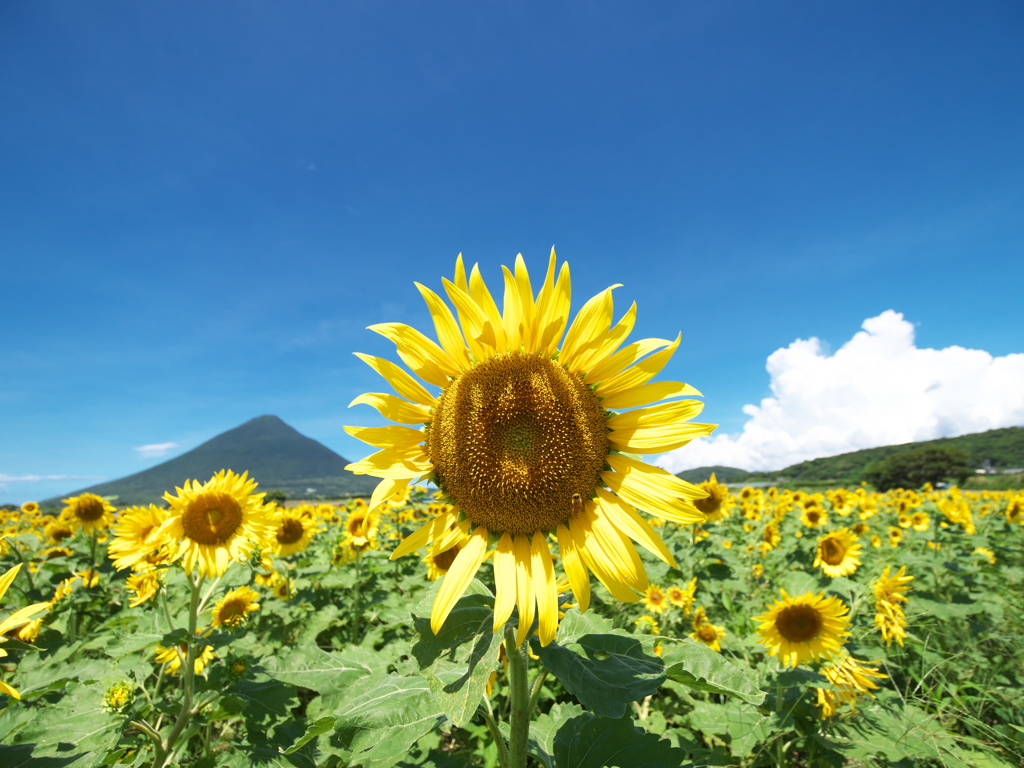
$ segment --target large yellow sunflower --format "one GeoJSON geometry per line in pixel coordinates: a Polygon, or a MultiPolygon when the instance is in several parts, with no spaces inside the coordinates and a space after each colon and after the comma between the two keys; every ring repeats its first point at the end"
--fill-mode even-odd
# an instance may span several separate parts
{"type": "Polygon", "coordinates": [[[636,601],[647,586],[647,576],[630,538],[674,566],[673,556],[635,508],[684,525],[705,519],[692,503],[707,492],[629,454],[653,454],[671,450],[710,433],[715,426],[688,422],[704,407],[698,400],[680,400],[654,405],[665,399],[701,393],[681,382],[650,382],[674,354],[680,340],[645,339],[622,347],[635,322],[635,305],[614,325],[612,287],[587,301],[570,324],[570,274],[566,263],[558,269],[553,249],[546,276],[536,296],[521,255],[512,270],[504,268],[504,297],[501,312],[475,265],[468,278],[460,255],[453,280],[443,284],[455,312],[433,291],[418,284],[434,322],[439,344],[407,325],[388,323],[370,327],[395,343],[399,357],[425,383],[441,390],[436,394],[399,366],[380,358],[358,355],[388,381],[398,394],[364,393],[351,404],[369,404],[397,425],[375,428],[347,427],[350,434],[383,450],[347,468],[381,478],[368,506],[375,509],[414,479],[427,477],[436,483],[453,509],[440,513],[401,543],[391,555],[397,558],[433,542],[435,554],[461,542],[462,547],[441,584],[431,615],[432,630],[437,632],[494,544],[496,598],[493,627],[498,630],[519,606],[518,645],[529,633],[536,614],[542,645],[554,639],[558,620],[557,591],[549,535],[556,535],[562,563],[581,611],[589,607],[591,570],[618,600],[636,601]]]}
{"type": "MultiPolygon", "coordinates": [[[[44,602],[26,606],[12,613],[0,622],[0,644],[4,641],[4,634],[27,623],[34,615],[50,608],[52,603],[44,602]]],[[[0,598],[4,595],[22,567],[20,563],[0,575],[0,598]]],[[[7,683],[0,681],[0,692],[16,699],[21,699],[19,692],[7,683]]],[[[0,658],[7,656],[7,652],[0,646],[0,658]]]]}
{"type": "Polygon", "coordinates": [[[825,597],[823,592],[816,595],[809,592],[793,597],[781,590],[783,601],[776,600],[766,613],[753,618],[760,623],[757,629],[761,642],[768,650],[769,655],[778,655],[781,665],[795,667],[805,661],[831,657],[839,651],[850,633],[847,629],[849,623],[848,608],[835,596],[825,597]]]}
{"type": "Polygon", "coordinates": [[[861,547],[855,534],[847,528],[842,528],[818,539],[816,558],[812,567],[821,567],[826,575],[833,578],[850,575],[855,572],[860,564],[859,555],[861,551],[861,547]]]}
{"type": "Polygon", "coordinates": [[[176,494],[165,493],[164,498],[169,504],[168,517],[154,536],[166,537],[178,545],[173,559],[180,559],[189,573],[197,567],[201,576],[221,576],[233,561],[243,561],[249,558],[256,543],[267,543],[272,531],[263,503],[264,493],[255,493],[256,482],[248,477],[247,472],[239,476],[230,470],[221,470],[203,485],[194,480],[186,481],[183,488],[176,488],[176,494]]]}
{"type": "Polygon", "coordinates": [[[310,517],[302,515],[298,510],[292,509],[280,508],[274,511],[271,521],[274,526],[274,530],[270,538],[270,548],[278,557],[284,557],[305,550],[311,541],[313,535],[317,529],[316,522],[310,517]]]}
{"type": "Polygon", "coordinates": [[[146,561],[168,544],[166,537],[157,534],[167,517],[167,511],[150,503],[149,507],[136,506],[123,511],[114,527],[115,537],[108,546],[108,555],[114,562],[115,568],[119,570],[129,567],[135,568],[146,561]]]}

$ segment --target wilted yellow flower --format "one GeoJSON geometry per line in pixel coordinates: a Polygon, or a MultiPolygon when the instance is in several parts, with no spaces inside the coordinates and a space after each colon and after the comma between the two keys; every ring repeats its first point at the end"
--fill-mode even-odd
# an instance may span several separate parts
{"type": "Polygon", "coordinates": [[[911,589],[910,584],[914,577],[906,575],[906,567],[902,566],[898,572],[890,576],[891,567],[887,566],[878,580],[874,583],[873,588],[876,599],[876,613],[874,622],[888,646],[895,639],[901,647],[906,634],[905,629],[907,623],[902,607],[908,600],[905,593],[911,589]]]}
{"type": "Polygon", "coordinates": [[[156,570],[132,574],[126,579],[125,588],[134,595],[129,604],[130,607],[136,607],[147,602],[156,596],[160,587],[160,572],[156,570]]]}
{"type": "Polygon", "coordinates": [[[871,691],[880,688],[873,680],[886,679],[888,676],[878,671],[877,667],[868,666],[879,662],[862,662],[846,654],[822,666],[821,672],[833,687],[832,690],[817,688],[817,706],[821,709],[821,719],[827,719],[833,716],[841,704],[848,704],[852,712],[856,710],[857,700],[862,696],[874,697],[871,691]]]}
{"type": "Polygon", "coordinates": [[[649,584],[633,540],[674,567],[674,558],[636,507],[675,523],[690,524],[705,519],[692,503],[708,494],[668,472],[625,455],[665,452],[711,432],[714,426],[690,423],[703,406],[691,399],[650,405],[669,398],[700,394],[679,382],[648,383],[672,356],[680,341],[645,340],[619,349],[634,327],[635,307],[613,326],[612,287],[590,300],[569,324],[570,282],[568,266],[563,263],[557,279],[554,251],[543,285],[535,297],[525,263],[519,256],[513,271],[506,268],[504,312],[500,312],[476,266],[468,277],[460,256],[454,281],[444,283],[455,313],[433,291],[418,285],[434,321],[439,345],[409,326],[391,323],[371,327],[397,344],[399,356],[421,380],[441,390],[436,395],[399,366],[379,358],[360,356],[403,396],[369,393],[352,402],[368,404],[399,424],[380,428],[347,427],[352,435],[382,450],[348,469],[382,478],[368,505],[375,509],[412,479],[430,475],[457,511],[433,518],[394,549],[393,559],[440,540],[439,552],[451,545],[451,530],[470,537],[445,576],[431,612],[431,628],[437,632],[489,553],[488,538],[497,537],[493,558],[496,589],[494,629],[502,627],[519,605],[518,646],[530,632],[536,615],[540,641],[545,646],[554,638],[558,621],[556,578],[547,535],[555,530],[562,563],[581,610],[587,610],[590,598],[589,571],[593,571],[616,599],[634,603],[649,584]]]}

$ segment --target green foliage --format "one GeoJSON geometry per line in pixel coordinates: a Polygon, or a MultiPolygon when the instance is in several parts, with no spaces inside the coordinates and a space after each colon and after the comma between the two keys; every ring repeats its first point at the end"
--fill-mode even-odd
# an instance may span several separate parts
{"type": "Polygon", "coordinates": [[[897,488],[917,489],[928,483],[934,486],[942,482],[950,481],[956,484],[961,483],[972,471],[969,465],[969,458],[963,450],[948,445],[937,447],[924,447],[894,454],[882,461],[870,464],[864,471],[864,478],[882,492],[897,488]]]}

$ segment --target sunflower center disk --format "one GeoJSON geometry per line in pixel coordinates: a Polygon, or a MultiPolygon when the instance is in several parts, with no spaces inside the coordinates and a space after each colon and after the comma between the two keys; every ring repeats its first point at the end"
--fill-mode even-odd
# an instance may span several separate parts
{"type": "Polygon", "coordinates": [[[211,545],[220,545],[227,541],[242,522],[242,510],[237,501],[226,493],[209,492],[200,494],[189,502],[182,517],[182,523],[185,535],[192,540],[200,544],[211,545]]]}
{"type": "Polygon", "coordinates": [[[779,633],[787,640],[791,642],[806,642],[816,637],[822,628],[822,621],[818,611],[807,605],[795,605],[783,609],[779,614],[776,624],[779,633]]]}
{"type": "Polygon", "coordinates": [[[488,359],[460,375],[440,394],[427,438],[427,449],[441,486],[471,521],[492,531],[525,534],[550,530],[570,517],[574,493],[585,500],[592,497],[609,448],[605,412],[595,394],[576,376],[552,361],[525,352],[512,352],[488,359]]]}
{"type": "Polygon", "coordinates": [[[286,545],[295,543],[302,539],[304,533],[304,529],[301,522],[292,518],[284,518],[282,523],[276,534],[276,538],[278,543],[286,545]]]}
{"type": "Polygon", "coordinates": [[[101,518],[104,512],[104,506],[101,501],[93,499],[85,499],[79,503],[76,512],[76,516],[81,520],[85,522],[91,522],[101,518]]]}
{"type": "Polygon", "coordinates": [[[844,547],[833,539],[827,539],[822,542],[822,558],[828,565],[838,565],[842,563],[845,557],[846,552],[844,547]]]}

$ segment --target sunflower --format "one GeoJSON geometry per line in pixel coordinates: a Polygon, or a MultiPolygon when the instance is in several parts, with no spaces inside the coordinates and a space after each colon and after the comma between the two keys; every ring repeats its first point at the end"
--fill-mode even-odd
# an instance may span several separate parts
{"type": "Polygon", "coordinates": [[[244,623],[249,613],[259,610],[260,604],[254,601],[259,600],[259,593],[247,586],[241,586],[225,594],[224,598],[217,602],[212,611],[213,615],[212,626],[217,627],[223,626],[236,627],[244,623]]]}
{"type": "Polygon", "coordinates": [[[183,488],[175,488],[177,494],[165,493],[164,498],[169,504],[168,517],[155,536],[167,538],[178,547],[172,559],[181,560],[186,570],[190,572],[197,567],[201,576],[221,576],[233,561],[243,562],[249,558],[256,544],[266,542],[271,531],[263,503],[263,493],[255,493],[256,482],[248,477],[247,472],[239,476],[230,470],[221,470],[205,483],[186,481],[183,488]]]}
{"type": "Polygon", "coordinates": [[[660,627],[653,616],[645,614],[633,621],[638,633],[655,635],[660,634],[660,627]]]}
{"type": "MultiPolygon", "coordinates": [[[[188,648],[187,643],[179,646],[172,646],[167,648],[158,645],[155,651],[155,661],[165,665],[165,673],[173,675],[178,674],[184,660],[187,656],[188,648]]],[[[209,662],[215,658],[212,646],[204,645],[194,660],[194,672],[198,676],[209,662]]]]}
{"type": "Polygon", "coordinates": [[[670,603],[665,593],[659,585],[650,584],[643,594],[642,598],[642,602],[645,607],[653,613],[661,614],[670,603]]]}
{"type": "Polygon", "coordinates": [[[428,553],[423,559],[427,567],[427,578],[431,581],[435,581],[447,574],[457,555],[462,549],[462,545],[457,544],[438,553],[428,553]]]}
{"type": "Polygon", "coordinates": [[[383,450],[347,468],[381,478],[368,506],[375,508],[412,480],[427,476],[455,508],[428,521],[393,550],[394,559],[433,542],[439,552],[469,534],[438,592],[431,613],[431,628],[436,634],[482,563],[494,536],[495,631],[507,622],[514,607],[519,606],[517,645],[527,636],[537,615],[540,641],[545,646],[554,638],[558,620],[556,581],[548,535],[555,532],[563,566],[582,612],[589,606],[591,570],[616,599],[634,603],[647,587],[647,575],[630,538],[673,566],[676,561],[635,507],[682,525],[705,519],[692,503],[706,492],[628,454],[664,453],[710,433],[714,425],[688,423],[703,407],[699,401],[687,400],[651,405],[672,397],[700,394],[690,386],[676,382],[649,383],[673,355],[680,341],[645,340],[621,347],[635,323],[635,305],[613,326],[612,287],[589,300],[569,324],[570,282],[568,264],[562,264],[556,282],[556,257],[552,250],[546,277],[535,297],[524,260],[517,256],[514,271],[504,267],[505,295],[501,313],[475,266],[468,278],[460,255],[453,282],[443,281],[455,313],[432,290],[417,284],[433,318],[440,345],[407,325],[389,323],[370,327],[396,343],[399,356],[420,379],[441,390],[435,395],[401,367],[383,359],[360,355],[402,395],[366,393],[352,402],[371,405],[398,425],[377,428],[347,427],[350,434],[383,450]]]}
{"type": "Polygon", "coordinates": [[[818,539],[816,558],[812,567],[821,567],[825,574],[830,577],[848,576],[855,572],[860,564],[859,556],[861,547],[856,536],[847,528],[843,528],[818,539]]]}
{"type": "Polygon", "coordinates": [[[778,655],[781,665],[795,667],[804,661],[830,657],[837,653],[850,633],[847,629],[849,623],[848,608],[835,596],[825,597],[823,592],[816,595],[810,592],[794,597],[789,596],[784,590],[780,590],[784,600],[776,600],[766,613],[753,618],[760,623],[757,629],[761,642],[772,656],[778,655]]]}
{"type": "Polygon", "coordinates": [[[275,513],[271,520],[274,529],[270,537],[270,548],[276,556],[283,557],[302,551],[308,546],[316,529],[316,524],[310,516],[291,510],[280,508],[275,513]]]}
{"type": "Polygon", "coordinates": [[[712,624],[711,622],[703,621],[696,627],[694,632],[689,634],[689,637],[707,646],[717,652],[721,652],[720,640],[726,636],[724,627],[712,624]]]}
{"type": "Polygon", "coordinates": [[[971,554],[978,555],[986,559],[990,565],[995,565],[996,561],[996,556],[990,549],[983,547],[976,547],[971,554]]]}
{"type": "Polygon", "coordinates": [[[70,537],[74,534],[73,528],[67,523],[61,520],[57,520],[45,526],[44,533],[50,541],[57,544],[70,537]]]}
{"type": "Polygon", "coordinates": [[[61,502],[66,505],[61,514],[61,520],[69,524],[76,530],[80,527],[85,534],[107,528],[110,524],[112,519],[111,514],[116,510],[110,503],[100,496],[89,493],[84,493],[78,496],[65,499],[61,502]]]}
{"type": "Polygon", "coordinates": [[[685,615],[689,615],[694,598],[697,585],[697,577],[693,577],[686,587],[673,586],[666,589],[666,595],[669,601],[673,606],[681,609],[685,615]]]}
{"type": "Polygon", "coordinates": [[[911,517],[913,530],[921,532],[929,529],[930,525],[930,517],[927,512],[921,511],[915,511],[911,517]]]}
{"type": "Polygon", "coordinates": [[[1009,502],[1004,512],[1005,517],[1009,523],[1024,523],[1024,495],[1020,495],[1012,498],[1009,502]]]}
{"type": "Polygon", "coordinates": [[[29,515],[37,513],[39,510],[39,504],[34,501],[27,501],[21,505],[21,511],[24,513],[29,515]]]}
{"type": "Polygon", "coordinates": [[[344,533],[344,544],[356,550],[360,550],[374,547],[378,529],[378,514],[365,506],[358,506],[348,513],[345,524],[344,533]]]}
{"type": "Polygon", "coordinates": [[[873,585],[873,590],[876,600],[876,613],[874,622],[886,644],[890,646],[894,639],[901,647],[906,636],[905,630],[907,623],[902,605],[910,600],[905,593],[911,589],[910,583],[914,577],[906,574],[906,567],[902,566],[895,574],[890,575],[891,566],[887,566],[879,578],[873,585]]]}
{"type": "MultiPolygon", "coordinates": [[[[51,603],[43,602],[24,607],[14,612],[0,622],[0,643],[4,634],[27,623],[35,615],[51,607],[51,603]]],[[[0,598],[2,598],[14,580],[20,570],[21,564],[19,563],[0,576],[0,598]]],[[[18,691],[8,684],[0,680],[0,692],[19,700],[20,696],[18,691]]],[[[0,658],[7,656],[7,652],[0,646],[0,658]]]]}
{"type": "Polygon", "coordinates": [[[829,520],[826,511],[811,500],[803,508],[800,519],[804,526],[811,528],[825,526],[829,520]]]}
{"type": "Polygon", "coordinates": [[[726,504],[729,494],[728,488],[723,484],[718,482],[714,472],[708,480],[698,486],[708,493],[706,497],[694,500],[694,506],[705,514],[708,522],[713,522],[724,518],[728,510],[726,504]]]}
{"type": "Polygon", "coordinates": [[[165,547],[168,543],[166,537],[157,534],[167,517],[167,511],[150,503],[148,507],[136,506],[123,511],[113,529],[115,537],[108,546],[108,554],[117,570],[122,570],[128,567],[136,567],[165,547]]]}

